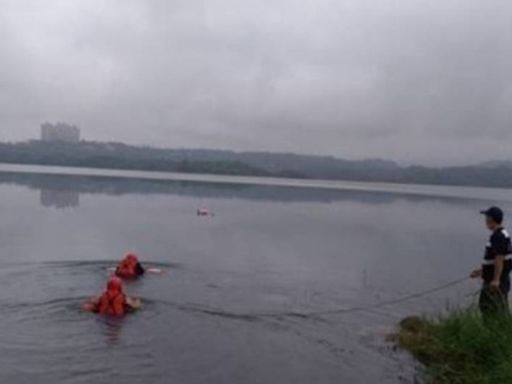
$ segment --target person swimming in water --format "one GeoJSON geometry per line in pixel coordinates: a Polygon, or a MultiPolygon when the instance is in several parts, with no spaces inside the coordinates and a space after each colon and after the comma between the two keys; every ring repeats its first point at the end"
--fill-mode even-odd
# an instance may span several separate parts
{"type": "Polygon", "coordinates": [[[131,298],[124,293],[123,288],[122,281],[120,278],[113,276],[108,281],[106,290],[100,297],[94,297],[90,299],[82,305],[82,310],[108,316],[122,316],[130,312],[140,309],[142,306],[140,299],[131,298]]]}
{"type": "Polygon", "coordinates": [[[135,279],[145,274],[146,271],[139,261],[138,257],[134,254],[129,254],[120,262],[115,271],[115,275],[120,278],[125,279],[135,279]]]}

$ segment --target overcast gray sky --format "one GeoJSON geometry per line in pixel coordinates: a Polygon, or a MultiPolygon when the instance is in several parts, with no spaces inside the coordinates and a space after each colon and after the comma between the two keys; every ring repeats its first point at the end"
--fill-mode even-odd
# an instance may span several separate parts
{"type": "Polygon", "coordinates": [[[86,0],[0,0],[0,140],[23,140],[37,136],[40,122],[62,120],[80,125],[84,138],[173,147],[202,147],[247,150],[265,150],[323,154],[356,159],[379,157],[426,164],[458,164],[490,159],[512,159],[512,1],[500,0],[86,0]]]}

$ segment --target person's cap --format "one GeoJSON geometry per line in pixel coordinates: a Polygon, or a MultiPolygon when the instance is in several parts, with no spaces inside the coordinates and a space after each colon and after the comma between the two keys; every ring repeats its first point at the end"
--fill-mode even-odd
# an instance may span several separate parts
{"type": "Polygon", "coordinates": [[[503,210],[498,207],[494,206],[479,212],[487,217],[491,218],[497,223],[501,223],[503,220],[504,215],[503,210]]]}

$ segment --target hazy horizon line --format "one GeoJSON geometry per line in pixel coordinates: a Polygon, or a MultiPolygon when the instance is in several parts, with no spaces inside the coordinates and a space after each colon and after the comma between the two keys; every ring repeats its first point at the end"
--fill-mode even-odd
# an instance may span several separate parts
{"type": "MultiPolygon", "coordinates": [[[[312,152],[276,151],[268,149],[260,149],[256,150],[248,149],[239,149],[224,147],[188,147],[180,146],[174,147],[163,145],[138,143],[132,143],[128,141],[114,140],[105,141],[90,139],[81,139],[79,143],[84,144],[105,144],[122,145],[130,147],[160,150],[181,151],[208,151],[227,152],[237,154],[260,154],[279,155],[302,156],[320,158],[328,158],[342,161],[357,162],[377,161],[393,163],[399,167],[451,168],[468,167],[476,167],[485,165],[489,163],[503,163],[512,162],[512,158],[506,159],[502,159],[498,158],[474,163],[456,163],[429,164],[418,162],[409,162],[396,160],[391,158],[377,157],[345,157],[333,154],[320,154],[312,152]]],[[[7,144],[20,144],[34,142],[40,142],[44,140],[37,138],[28,138],[30,139],[9,141],[0,140],[0,143],[7,144]]]]}

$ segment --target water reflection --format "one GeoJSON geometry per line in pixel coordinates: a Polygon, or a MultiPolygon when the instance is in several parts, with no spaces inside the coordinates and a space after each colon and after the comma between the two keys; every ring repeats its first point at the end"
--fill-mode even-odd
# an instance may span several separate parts
{"type": "Polygon", "coordinates": [[[119,344],[121,339],[121,335],[123,323],[123,318],[105,317],[99,317],[98,319],[103,327],[103,332],[105,336],[107,344],[114,346],[119,344]]]}
{"type": "Polygon", "coordinates": [[[119,196],[128,194],[147,195],[168,195],[204,198],[238,199],[249,200],[283,202],[322,202],[327,203],[343,201],[351,201],[369,204],[388,204],[399,199],[416,202],[427,201],[436,201],[467,202],[470,198],[454,197],[442,197],[381,191],[343,190],[310,187],[304,188],[281,186],[272,186],[189,181],[157,180],[87,176],[31,174],[23,173],[0,172],[0,184],[13,184],[23,186],[40,191],[40,204],[45,207],[51,207],[60,209],[80,206],[80,195],[89,194],[103,194],[119,196]]]}
{"type": "Polygon", "coordinates": [[[64,190],[44,189],[40,189],[40,202],[41,206],[49,208],[53,208],[62,209],[69,208],[78,207],[80,202],[80,196],[79,192],[75,191],[64,190]]]}

